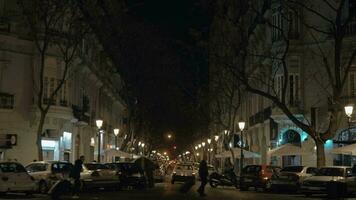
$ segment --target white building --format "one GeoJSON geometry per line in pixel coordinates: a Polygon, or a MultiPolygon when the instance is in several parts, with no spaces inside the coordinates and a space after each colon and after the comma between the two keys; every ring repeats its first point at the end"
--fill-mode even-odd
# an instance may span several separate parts
{"type": "MultiPolygon", "coordinates": [[[[289,17],[291,25],[283,16],[281,12],[288,12],[274,2],[271,9],[266,15],[274,26],[283,29],[289,28],[290,49],[286,60],[289,71],[286,95],[286,101],[289,108],[296,117],[306,123],[310,123],[320,131],[324,130],[328,125],[328,98],[331,88],[327,81],[328,76],[324,68],[322,59],[316,53],[321,49],[326,52],[327,56],[332,57],[332,39],[320,39],[326,36],[315,35],[320,43],[316,44],[310,35],[310,31],[302,24],[301,19],[321,26],[326,26],[323,22],[313,21],[318,18],[302,9],[298,14],[290,13],[289,17]]],[[[295,165],[303,165],[316,166],[316,150],[314,141],[298,127],[280,110],[268,100],[256,94],[247,94],[242,102],[236,122],[240,119],[246,120],[248,129],[246,132],[248,149],[253,152],[258,153],[260,157],[246,160],[246,163],[265,164],[273,164],[282,166],[295,165]]],[[[339,147],[356,143],[355,136],[355,129],[351,126],[350,130],[347,122],[347,118],[340,109],[339,128],[334,139],[325,142],[326,165],[352,165],[356,160],[354,156],[339,147]]],[[[271,55],[283,47],[281,32],[278,28],[271,28],[264,24],[259,26],[251,41],[252,53],[263,55],[266,51],[271,55]]],[[[267,83],[272,77],[277,95],[281,95],[281,89],[285,79],[284,75],[277,65],[265,59],[259,59],[255,58],[250,61],[251,68],[263,65],[268,69],[269,73],[266,77],[267,83]]],[[[356,78],[356,60],[351,66],[350,72],[347,77],[341,101],[340,108],[348,104],[355,104],[356,78]]],[[[345,55],[355,50],[356,35],[355,28],[355,17],[351,17],[351,22],[347,30],[343,48],[345,55]]],[[[355,2],[347,1],[344,13],[346,15],[355,13],[355,2]]],[[[327,16],[330,9],[324,3],[314,7],[327,16]]],[[[258,85],[259,89],[267,86],[258,85]]]]}
{"type": "MultiPolygon", "coordinates": [[[[72,162],[81,155],[85,156],[88,161],[97,160],[98,145],[97,141],[98,131],[95,125],[95,120],[100,117],[104,122],[101,147],[102,159],[105,151],[116,147],[113,128],[123,128],[124,111],[125,107],[117,91],[121,85],[121,80],[119,75],[111,73],[113,67],[104,62],[100,46],[95,42],[95,38],[83,38],[82,52],[77,64],[71,67],[65,83],[53,102],[48,102],[48,98],[58,83],[63,66],[60,58],[54,54],[47,54],[45,65],[43,104],[52,103],[51,107],[46,117],[43,131],[42,144],[44,160],[64,160],[72,162]]],[[[16,6],[11,0],[0,0],[0,9],[1,18],[0,27],[0,149],[0,159],[4,160],[11,159],[16,159],[24,164],[37,159],[36,134],[38,124],[39,114],[36,104],[36,92],[33,78],[36,74],[36,61],[38,57],[33,42],[27,39],[20,22],[14,18],[9,17],[8,13],[13,13],[16,6]]],[[[118,137],[123,138],[123,129],[118,137]]]]}

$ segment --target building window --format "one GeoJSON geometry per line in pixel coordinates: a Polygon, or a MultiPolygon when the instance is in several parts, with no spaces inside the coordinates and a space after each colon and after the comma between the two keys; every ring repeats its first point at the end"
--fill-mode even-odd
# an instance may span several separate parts
{"type": "Polygon", "coordinates": [[[5,93],[0,93],[0,109],[13,109],[14,107],[14,95],[9,94],[5,93]]]}
{"type": "MultiPolygon", "coordinates": [[[[300,79],[299,74],[289,74],[287,86],[288,86],[287,91],[289,95],[288,101],[289,105],[294,106],[298,106],[300,101],[300,79]]],[[[278,75],[280,76],[276,76],[275,85],[275,90],[280,100],[282,100],[283,94],[283,90],[284,82],[285,80],[283,75],[278,75]]]]}
{"type": "Polygon", "coordinates": [[[282,75],[278,75],[280,76],[276,76],[275,85],[276,83],[275,90],[276,92],[278,97],[279,97],[280,100],[282,100],[284,80],[284,76],[282,75]]]}
{"type": "Polygon", "coordinates": [[[290,74],[289,77],[289,104],[293,106],[298,106],[299,104],[299,74],[290,74]]]}
{"type": "Polygon", "coordinates": [[[59,93],[60,95],[59,94],[60,98],[60,105],[62,106],[66,106],[64,107],[68,106],[67,97],[67,84],[65,80],[64,82],[59,93]]]}
{"type": "Polygon", "coordinates": [[[297,39],[299,38],[300,30],[300,19],[299,12],[295,10],[290,10],[288,14],[289,29],[288,33],[288,37],[291,39],[297,39]]]}
{"type": "Polygon", "coordinates": [[[349,75],[349,82],[348,86],[349,84],[348,96],[353,97],[355,97],[356,95],[356,72],[354,71],[352,72],[350,72],[349,75]]]}
{"type": "Polygon", "coordinates": [[[350,20],[347,26],[346,27],[345,34],[348,35],[355,35],[356,33],[356,1],[354,0],[349,0],[348,3],[348,16],[346,16],[350,18],[350,20]]]}
{"type": "Polygon", "coordinates": [[[281,13],[281,9],[280,7],[278,8],[273,9],[272,20],[272,41],[278,41],[282,39],[282,33],[283,35],[282,29],[283,31],[283,18],[281,13]]]}

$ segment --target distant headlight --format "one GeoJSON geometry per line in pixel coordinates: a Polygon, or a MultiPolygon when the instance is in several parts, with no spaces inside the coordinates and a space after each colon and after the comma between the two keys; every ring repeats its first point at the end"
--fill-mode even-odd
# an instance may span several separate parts
{"type": "Polygon", "coordinates": [[[143,176],[139,173],[135,173],[131,175],[133,176],[131,177],[139,177],[139,178],[143,176]]]}

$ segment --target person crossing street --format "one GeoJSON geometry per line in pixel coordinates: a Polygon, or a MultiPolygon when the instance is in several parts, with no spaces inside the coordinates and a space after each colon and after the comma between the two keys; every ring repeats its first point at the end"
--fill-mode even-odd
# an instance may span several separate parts
{"type": "Polygon", "coordinates": [[[201,184],[198,190],[198,192],[202,197],[205,196],[206,196],[205,191],[205,187],[208,181],[207,178],[208,180],[208,174],[209,176],[208,171],[207,162],[204,160],[203,159],[200,163],[199,168],[199,175],[201,180],[201,184]]]}

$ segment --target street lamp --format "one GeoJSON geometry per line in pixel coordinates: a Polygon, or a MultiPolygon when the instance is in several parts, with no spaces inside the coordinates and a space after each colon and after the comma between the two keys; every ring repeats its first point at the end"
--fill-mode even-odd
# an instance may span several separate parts
{"type": "Polygon", "coordinates": [[[351,118],[352,113],[353,115],[353,106],[351,105],[347,106],[344,107],[345,113],[350,120],[351,118]]]}
{"type": "MultiPolygon", "coordinates": [[[[241,174],[243,167],[244,154],[243,153],[243,131],[245,127],[245,122],[243,121],[239,121],[241,122],[238,122],[239,129],[241,130],[240,145],[241,143],[240,148],[240,174],[241,174]]],[[[240,187],[241,185],[241,180],[243,179],[240,179],[240,187]]]]}
{"type": "Polygon", "coordinates": [[[115,141],[115,147],[117,148],[118,147],[118,143],[117,138],[120,130],[117,128],[114,129],[115,141]]]}
{"type": "Polygon", "coordinates": [[[211,143],[211,139],[207,139],[208,144],[210,145],[211,143]]]}
{"type": "Polygon", "coordinates": [[[202,142],[202,147],[205,147],[205,142],[202,142]]]}
{"type": "Polygon", "coordinates": [[[96,120],[96,125],[98,129],[98,154],[97,159],[98,163],[100,163],[101,157],[100,153],[101,143],[101,132],[100,130],[103,124],[103,120],[99,119],[96,120]]]}
{"type": "Polygon", "coordinates": [[[202,145],[200,144],[198,144],[198,148],[201,148],[202,145]]]}
{"type": "Polygon", "coordinates": [[[217,135],[215,135],[215,138],[214,138],[216,142],[219,140],[219,136],[217,135]]]}
{"type": "Polygon", "coordinates": [[[198,148],[198,146],[195,146],[195,150],[199,149],[198,148]]]}

